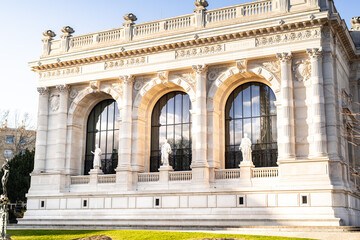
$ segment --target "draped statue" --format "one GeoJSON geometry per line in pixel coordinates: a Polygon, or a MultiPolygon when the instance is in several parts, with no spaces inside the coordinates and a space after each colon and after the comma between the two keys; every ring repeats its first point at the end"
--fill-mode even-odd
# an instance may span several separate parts
{"type": "Polygon", "coordinates": [[[247,133],[245,133],[240,145],[239,150],[241,150],[243,159],[242,163],[251,163],[252,165],[252,152],[251,148],[252,144],[251,140],[249,139],[247,133]]]}
{"type": "Polygon", "coordinates": [[[169,166],[169,155],[172,151],[170,144],[169,144],[167,139],[165,139],[165,143],[162,145],[161,150],[161,160],[162,166],[169,166]]]}
{"type": "Polygon", "coordinates": [[[94,156],[93,165],[93,169],[100,169],[101,165],[101,156],[102,152],[101,149],[100,149],[98,144],[96,144],[95,147],[95,152],[91,151],[94,156]]]}

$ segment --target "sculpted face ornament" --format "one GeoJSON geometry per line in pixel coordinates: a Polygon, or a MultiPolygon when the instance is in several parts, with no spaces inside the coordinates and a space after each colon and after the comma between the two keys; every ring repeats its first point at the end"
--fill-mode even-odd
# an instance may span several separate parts
{"type": "Polygon", "coordinates": [[[311,78],[311,64],[309,60],[300,60],[296,62],[293,68],[293,69],[295,76],[296,80],[301,82],[306,81],[311,78]]]}

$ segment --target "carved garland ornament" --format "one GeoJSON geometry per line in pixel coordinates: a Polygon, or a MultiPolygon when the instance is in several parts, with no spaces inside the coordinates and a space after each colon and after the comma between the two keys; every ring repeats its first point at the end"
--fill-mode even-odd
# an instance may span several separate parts
{"type": "Polygon", "coordinates": [[[290,42],[304,40],[308,39],[319,38],[321,35],[321,31],[316,29],[312,30],[307,30],[305,31],[288,33],[273,35],[265,37],[257,38],[255,40],[255,45],[256,47],[272,45],[276,44],[280,44],[290,42]]]}
{"type": "Polygon", "coordinates": [[[226,51],[225,50],[225,45],[223,44],[216,44],[218,45],[207,46],[195,48],[191,48],[183,50],[177,50],[175,53],[175,58],[177,59],[194,57],[198,56],[209,55],[218,53],[226,51]]]}

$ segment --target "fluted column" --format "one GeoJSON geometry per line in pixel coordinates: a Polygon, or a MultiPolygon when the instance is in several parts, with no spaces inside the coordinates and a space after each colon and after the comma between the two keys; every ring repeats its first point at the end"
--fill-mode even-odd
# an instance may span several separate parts
{"type": "Polygon", "coordinates": [[[204,65],[195,65],[192,67],[195,73],[196,87],[196,98],[194,111],[195,113],[195,117],[192,129],[193,133],[191,134],[195,135],[195,149],[196,153],[191,165],[193,173],[193,182],[203,185],[204,184],[208,185],[209,179],[209,174],[207,158],[207,115],[206,92],[206,79],[207,67],[204,65]]]}
{"type": "Polygon", "coordinates": [[[282,151],[279,152],[279,161],[284,160],[290,160],[295,158],[295,140],[294,117],[294,106],[293,87],[292,70],[291,72],[292,57],[291,53],[278,53],[277,56],[280,61],[281,69],[281,103],[282,119],[280,119],[281,123],[281,130],[279,135],[281,140],[282,147],[282,151]]]}
{"type": "Polygon", "coordinates": [[[57,132],[58,130],[56,145],[57,143],[56,158],[56,163],[54,167],[55,172],[63,172],[65,168],[66,151],[67,131],[67,120],[68,102],[69,86],[67,85],[57,85],[56,87],[59,92],[59,107],[57,115],[57,132]]]}
{"type": "Polygon", "coordinates": [[[307,49],[307,53],[309,54],[311,62],[311,66],[312,96],[312,123],[313,147],[313,151],[310,155],[314,158],[319,157],[327,157],[327,144],[326,125],[325,106],[323,82],[322,61],[322,53],[320,49],[315,48],[313,49],[307,49]]]}
{"type": "Polygon", "coordinates": [[[39,93],[38,114],[37,124],[36,141],[36,148],[35,155],[34,168],[33,173],[38,174],[44,172],[45,172],[46,154],[47,133],[48,127],[48,116],[49,92],[48,88],[44,87],[41,87],[37,89],[39,93]]]}
{"type": "Polygon", "coordinates": [[[132,138],[132,91],[133,87],[134,77],[126,75],[124,76],[120,76],[120,79],[123,83],[123,100],[122,104],[123,108],[121,113],[121,117],[122,121],[120,128],[119,154],[119,159],[118,166],[116,170],[117,174],[117,183],[122,186],[121,188],[124,190],[130,190],[132,181],[131,178],[131,160],[132,138]]]}

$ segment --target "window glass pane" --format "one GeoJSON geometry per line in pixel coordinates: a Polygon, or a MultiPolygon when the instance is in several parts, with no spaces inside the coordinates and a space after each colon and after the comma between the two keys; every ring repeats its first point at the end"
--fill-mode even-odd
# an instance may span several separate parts
{"type": "Polygon", "coordinates": [[[234,120],[230,121],[229,126],[229,130],[230,134],[229,132],[230,140],[230,145],[234,145],[234,121],[232,121],[234,120]]]}
{"type": "Polygon", "coordinates": [[[175,97],[175,117],[174,115],[175,120],[175,124],[181,123],[182,121],[182,94],[177,94],[175,97]]]}
{"type": "Polygon", "coordinates": [[[243,95],[243,113],[244,117],[251,117],[251,91],[250,85],[246,85],[244,86],[243,95]]]}
{"type": "Polygon", "coordinates": [[[275,95],[271,90],[270,93],[270,114],[272,115],[276,115],[276,108],[275,103],[276,99],[275,95]]]}
{"type": "Polygon", "coordinates": [[[182,133],[182,126],[180,125],[176,125],[175,128],[175,148],[179,149],[180,147],[181,149],[182,133]]]}
{"type": "Polygon", "coordinates": [[[229,98],[226,105],[225,112],[225,118],[228,119],[232,119],[233,117],[233,95],[232,93],[229,97],[229,98]]]}
{"type": "Polygon", "coordinates": [[[113,131],[108,131],[107,134],[107,141],[106,150],[107,148],[106,152],[108,153],[112,153],[113,149],[113,139],[114,135],[113,131]]]}
{"type": "Polygon", "coordinates": [[[273,116],[272,118],[271,116],[271,125],[272,133],[271,131],[272,138],[272,142],[277,142],[277,116],[273,116]]]}
{"type": "MultiPolygon", "coordinates": [[[[161,146],[167,137],[166,132],[166,126],[161,126],[160,129],[160,135],[158,141],[160,145],[159,146],[159,151],[161,148],[161,146]]],[[[154,140],[156,141],[155,138],[154,140]]]]}
{"type": "Polygon", "coordinates": [[[175,120],[174,116],[175,112],[174,103],[175,105],[174,93],[170,93],[169,96],[169,98],[167,104],[167,112],[168,110],[167,117],[167,124],[174,124],[174,118],[175,120]]]}
{"type": "MultiPolygon", "coordinates": [[[[162,125],[166,125],[166,124],[167,118],[166,120],[167,114],[167,107],[166,102],[167,104],[167,98],[161,98],[160,100],[159,109],[161,113],[160,118],[160,124],[162,125]]],[[[156,118],[157,118],[156,114],[155,117],[156,118]]]]}
{"type": "Polygon", "coordinates": [[[241,89],[239,88],[235,90],[234,97],[234,118],[242,118],[242,92],[240,92],[241,89]]]}
{"type": "Polygon", "coordinates": [[[258,118],[252,118],[252,143],[257,144],[261,143],[260,138],[260,127],[261,129],[260,122],[260,117],[256,117],[258,118]]]}
{"type": "Polygon", "coordinates": [[[235,126],[235,145],[240,145],[242,138],[242,119],[238,119],[234,121],[235,123],[234,128],[235,126]]]}
{"type": "Polygon", "coordinates": [[[99,146],[101,149],[103,154],[107,152],[105,151],[108,149],[106,149],[107,133],[106,131],[103,131],[100,133],[101,137],[100,142],[100,146],[99,146]]]}
{"type": "Polygon", "coordinates": [[[183,148],[190,148],[191,144],[190,143],[190,128],[189,124],[185,124],[181,126],[183,127],[182,131],[183,129],[182,135],[183,133],[183,140],[182,138],[183,144],[183,148]]]}
{"type": "Polygon", "coordinates": [[[108,130],[110,130],[114,129],[114,103],[110,104],[107,108],[108,108],[108,130]]]}
{"type": "Polygon", "coordinates": [[[174,125],[168,125],[167,128],[167,137],[168,141],[172,147],[174,146],[171,144],[174,144],[174,125]]]}
{"type": "Polygon", "coordinates": [[[252,126],[251,122],[252,122],[251,118],[246,118],[248,119],[244,119],[243,122],[243,129],[244,133],[247,133],[248,137],[251,138],[252,138],[252,126]]]}
{"type": "Polygon", "coordinates": [[[256,85],[252,85],[251,87],[252,93],[252,117],[255,117],[260,116],[260,87],[256,85]]]}
{"type": "Polygon", "coordinates": [[[114,108],[115,110],[114,122],[115,121],[114,127],[115,129],[119,129],[119,125],[120,115],[119,110],[117,105],[116,103],[114,108]]]}
{"type": "Polygon", "coordinates": [[[190,100],[188,95],[182,95],[183,97],[183,123],[187,123],[190,122],[190,100]]]}

